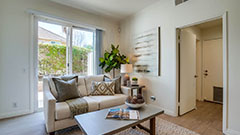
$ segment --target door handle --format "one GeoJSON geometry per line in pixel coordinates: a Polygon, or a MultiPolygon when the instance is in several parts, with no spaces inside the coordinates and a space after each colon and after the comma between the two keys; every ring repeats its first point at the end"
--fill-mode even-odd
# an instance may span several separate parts
{"type": "Polygon", "coordinates": [[[199,75],[194,75],[194,78],[197,78],[198,76],[199,75]]]}
{"type": "Polygon", "coordinates": [[[206,73],[203,74],[206,76],[208,76],[208,74],[206,73]]]}

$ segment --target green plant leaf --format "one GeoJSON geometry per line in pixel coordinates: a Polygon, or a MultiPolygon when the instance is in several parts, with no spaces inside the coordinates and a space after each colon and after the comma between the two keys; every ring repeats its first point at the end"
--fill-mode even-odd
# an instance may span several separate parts
{"type": "Polygon", "coordinates": [[[126,63],[129,64],[129,58],[126,58],[126,63]]]}
{"type": "Polygon", "coordinates": [[[110,55],[109,60],[112,61],[114,56],[112,55],[110,55]]]}
{"type": "Polygon", "coordinates": [[[106,51],[104,55],[104,57],[106,60],[109,56],[110,55],[109,52],[106,51]]]}
{"type": "Polygon", "coordinates": [[[114,49],[113,52],[114,54],[118,54],[119,52],[119,50],[118,49],[114,49]]]}
{"type": "Polygon", "coordinates": [[[119,63],[115,62],[113,65],[113,67],[117,67],[115,66],[119,63]]]}
{"type": "Polygon", "coordinates": [[[99,58],[100,62],[103,63],[105,61],[104,58],[100,57],[102,58],[99,58]]]}
{"type": "Polygon", "coordinates": [[[115,47],[112,43],[111,45],[112,51],[113,49],[114,51],[115,47]]]}
{"type": "Polygon", "coordinates": [[[119,45],[118,45],[115,47],[112,43],[111,45],[111,49],[113,50],[109,51],[111,52],[105,51],[104,57],[99,59],[100,63],[99,66],[103,69],[104,69],[105,72],[110,72],[113,68],[116,69],[120,69],[122,63],[123,64],[129,63],[129,59],[124,55],[121,55],[119,49],[119,45]]]}

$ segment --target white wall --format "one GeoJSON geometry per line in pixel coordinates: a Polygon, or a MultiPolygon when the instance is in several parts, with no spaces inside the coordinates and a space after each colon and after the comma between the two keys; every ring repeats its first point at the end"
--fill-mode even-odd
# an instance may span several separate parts
{"type": "Polygon", "coordinates": [[[99,16],[91,14],[69,7],[57,4],[48,0],[1,0],[0,3],[0,70],[0,118],[26,113],[30,112],[30,86],[29,82],[30,76],[30,58],[30,37],[31,39],[30,30],[30,16],[27,12],[28,9],[32,9],[37,10],[51,14],[57,16],[81,22],[82,23],[93,25],[104,28],[103,40],[104,50],[110,48],[110,43],[119,44],[119,35],[118,30],[119,24],[112,20],[99,16]],[[13,102],[17,102],[17,108],[13,108],[13,102]]]}
{"type": "Polygon", "coordinates": [[[142,77],[142,83],[147,84],[148,96],[153,95],[157,96],[157,101],[154,103],[167,110],[167,113],[173,114],[177,114],[176,103],[177,96],[176,83],[176,35],[175,31],[176,27],[188,25],[194,23],[224,14],[228,10],[229,16],[228,20],[229,24],[228,26],[229,38],[229,85],[228,116],[227,122],[229,131],[240,134],[240,108],[237,106],[240,101],[239,95],[240,95],[239,85],[240,75],[240,64],[238,59],[240,56],[239,52],[240,48],[239,44],[240,40],[239,36],[240,34],[240,15],[239,17],[240,10],[239,6],[240,2],[239,0],[191,0],[176,7],[174,4],[174,0],[163,0],[146,8],[134,15],[122,21],[121,26],[120,43],[127,55],[131,53],[132,43],[134,35],[155,27],[161,26],[161,77],[142,77]]]}

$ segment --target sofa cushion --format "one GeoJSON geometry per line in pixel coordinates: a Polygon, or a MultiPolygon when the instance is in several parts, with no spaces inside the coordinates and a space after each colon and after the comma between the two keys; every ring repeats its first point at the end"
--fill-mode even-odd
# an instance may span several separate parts
{"type": "Polygon", "coordinates": [[[78,76],[78,90],[81,96],[87,96],[87,91],[85,83],[85,76],[78,76]]]}
{"type": "Polygon", "coordinates": [[[121,94],[116,94],[112,96],[89,96],[89,98],[91,98],[98,102],[99,104],[99,109],[102,109],[111,107],[119,105],[124,104],[127,97],[127,95],[121,94]]]}
{"type": "Polygon", "coordinates": [[[100,82],[104,80],[103,79],[104,75],[96,75],[92,76],[86,76],[85,79],[85,83],[87,91],[87,93],[89,96],[92,91],[91,86],[92,88],[92,81],[100,82]]]}
{"type": "Polygon", "coordinates": [[[83,97],[88,103],[88,111],[90,112],[99,110],[99,103],[95,100],[89,97],[83,97]]]}
{"type": "Polygon", "coordinates": [[[70,118],[71,114],[68,104],[65,102],[60,102],[56,103],[56,104],[55,119],[58,120],[67,119],[65,118],[70,118]]]}
{"type": "MultiPolygon", "coordinates": [[[[68,104],[65,102],[60,102],[56,103],[55,119],[57,120],[68,119],[66,118],[71,118],[71,114],[68,104]]],[[[91,98],[87,97],[82,97],[87,101],[88,105],[88,110],[89,112],[98,110],[99,108],[98,109],[99,103],[97,101],[91,98]]]]}

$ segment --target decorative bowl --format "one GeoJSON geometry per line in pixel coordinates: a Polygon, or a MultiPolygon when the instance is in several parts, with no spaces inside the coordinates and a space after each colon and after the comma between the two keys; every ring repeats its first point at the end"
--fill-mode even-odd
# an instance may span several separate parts
{"type": "Polygon", "coordinates": [[[125,101],[125,104],[130,108],[134,109],[138,109],[145,105],[145,102],[140,104],[132,104],[125,101]]]}

